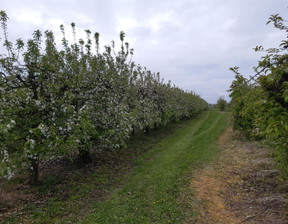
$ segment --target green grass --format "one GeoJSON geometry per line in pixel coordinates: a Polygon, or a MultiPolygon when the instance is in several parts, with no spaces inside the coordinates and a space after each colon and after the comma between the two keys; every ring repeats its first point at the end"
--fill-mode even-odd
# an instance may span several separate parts
{"type": "MultiPolygon", "coordinates": [[[[191,170],[200,168],[211,161],[217,154],[217,141],[219,136],[226,128],[228,114],[211,111],[205,112],[193,119],[170,124],[166,127],[159,130],[152,130],[149,135],[141,134],[131,139],[128,143],[127,149],[101,154],[95,154],[94,162],[90,168],[73,168],[71,163],[66,170],[59,170],[45,176],[40,185],[21,193],[26,194],[38,194],[39,203],[24,201],[17,201],[19,211],[0,221],[4,223],[105,223],[184,223],[188,216],[197,215],[197,207],[193,208],[182,199],[183,195],[194,198],[186,195],[185,188],[189,179],[188,175],[191,170]]],[[[17,187],[17,183],[23,179],[1,183],[1,187],[11,188],[10,192],[17,187]]],[[[0,203],[0,208],[10,208],[4,203],[0,203]]]]}
{"type": "Polygon", "coordinates": [[[187,213],[179,201],[181,189],[187,182],[186,173],[192,169],[200,168],[214,158],[217,152],[217,142],[219,135],[226,129],[228,114],[214,111],[207,111],[196,118],[186,122],[185,126],[161,141],[149,151],[138,158],[135,162],[136,166],[134,172],[127,176],[126,184],[115,189],[111,196],[104,201],[94,203],[94,211],[84,219],[81,223],[138,223],[182,223],[187,213]]]}

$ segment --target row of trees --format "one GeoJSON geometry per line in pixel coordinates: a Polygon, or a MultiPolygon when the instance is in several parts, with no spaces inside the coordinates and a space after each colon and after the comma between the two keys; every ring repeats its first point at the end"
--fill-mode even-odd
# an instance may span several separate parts
{"type": "Polygon", "coordinates": [[[116,53],[114,41],[110,46],[106,46],[102,54],[99,50],[99,33],[95,33],[91,39],[91,31],[85,30],[88,39],[76,41],[76,31],[75,24],[71,23],[74,41],[71,45],[66,37],[64,25],[60,26],[63,35],[61,47],[56,45],[52,30],[43,33],[38,30],[33,33],[33,37],[25,44],[23,40],[19,39],[13,45],[8,39],[7,25],[8,17],[4,10],[0,14],[1,25],[4,35],[2,39],[7,50],[7,54],[1,54],[0,64],[0,146],[2,161],[2,173],[7,178],[11,178],[13,174],[13,169],[20,165],[28,168],[30,183],[37,183],[40,163],[45,158],[62,155],[70,156],[78,154],[84,163],[90,162],[90,153],[93,149],[114,150],[121,147],[125,147],[125,141],[138,132],[142,131],[147,132],[151,129],[163,126],[170,122],[192,117],[203,110],[208,108],[208,103],[195,93],[184,91],[161,80],[159,74],[154,74],[131,61],[133,50],[129,48],[129,44],[124,42],[125,33],[120,32],[121,49],[116,53]]]}
{"type": "MultiPolygon", "coordinates": [[[[288,55],[287,53],[288,41],[284,39],[279,46],[279,48],[273,48],[265,50],[262,46],[257,46],[254,51],[266,51],[267,55],[263,57],[255,69],[256,75],[247,79],[240,74],[237,67],[230,69],[236,74],[235,79],[232,83],[230,90],[231,104],[231,108],[234,119],[234,127],[245,132],[247,136],[258,139],[265,140],[276,147],[279,161],[285,173],[288,174],[288,88],[288,55]]],[[[283,24],[284,22],[283,18],[277,14],[270,17],[268,23],[273,23],[275,27],[288,33],[288,27],[283,24]]]]}

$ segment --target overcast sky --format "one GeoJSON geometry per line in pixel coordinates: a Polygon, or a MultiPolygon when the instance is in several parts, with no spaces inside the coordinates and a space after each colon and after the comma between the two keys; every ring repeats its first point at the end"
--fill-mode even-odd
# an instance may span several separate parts
{"type": "Polygon", "coordinates": [[[288,20],[288,1],[282,0],[41,0],[2,0],[0,10],[5,10],[10,19],[8,24],[9,34],[12,40],[18,38],[30,38],[34,30],[53,30],[56,35],[60,33],[59,25],[64,24],[68,29],[72,21],[76,23],[79,39],[83,30],[90,29],[92,33],[99,32],[102,45],[108,44],[112,39],[118,44],[120,30],[126,33],[126,40],[134,50],[134,61],[152,72],[160,72],[161,77],[167,82],[169,80],[177,86],[185,90],[192,90],[199,94],[209,103],[215,103],[220,96],[224,96],[226,100],[230,100],[227,91],[235,75],[228,69],[233,66],[239,66],[242,74],[246,77],[254,74],[253,67],[261,57],[261,53],[256,53],[251,49],[258,45],[262,45],[266,47],[277,47],[281,41],[287,36],[266,23],[270,15],[278,13],[288,20]]]}

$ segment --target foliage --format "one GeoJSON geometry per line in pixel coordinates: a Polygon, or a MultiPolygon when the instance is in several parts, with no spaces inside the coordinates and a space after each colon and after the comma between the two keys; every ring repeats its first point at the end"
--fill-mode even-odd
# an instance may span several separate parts
{"type": "MultiPolygon", "coordinates": [[[[232,107],[232,111],[234,118],[234,128],[244,131],[249,137],[253,137],[259,139],[263,139],[276,146],[278,150],[278,157],[286,174],[288,174],[288,145],[287,143],[288,131],[288,67],[287,40],[283,40],[279,46],[279,48],[271,48],[266,50],[261,46],[256,46],[255,51],[264,51],[268,54],[262,58],[255,70],[256,74],[248,80],[241,75],[240,74],[237,67],[230,69],[236,74],[235,79],[232,83],[230,90],[231,103],[232,107]]],[[[288,27],[284,25],[284,19],[277,14],[270,17],[267,23],[268,24],[272,22],[275,27],[288,33],[288,27]]]]}
{"type": "Polygon", "coordinates": [[[131,137],[135,131],[145,131],[165,125],[170,122],[193,117],[198,113],[208,108],[207,103],[199,96],[192,92],[186,92],[161,80],[159,74],[155,74],[132,62],[133,51],[128,43],[124,43],[125,33],[120,33],[121,48],[117,54],[114,41],[101,53],[99,49],[99,33],[93,34],[94,44],[92,44],[90,29],[85,31],[87,36],[86,41],[80,39],[77,43],[75,22],[71,24],[74,42],[70,44],[65,34],[65,28],[62,24],[60,28],[63,35],[62,42],[62,47],[57,47],[53,31],[47,31],[43,33],[39,30],[34,32],[32,38],[25,43],[20,39],[14,44],[8,40],[8,32],[7,27],[8,17],[5,11],[0,11],[0,20],[3,33],[3,44],[7,51],[7,55],[1,53],[0,62],[0,142],[2,162],[6,168],[1,170],[5,177],[9,178],[13,177],[13,168],[20,166],[28,167],[31,184],[38,182],[39,163],[45,159],[64,155],[71,156],[78,154],[84,164],[91,160],[90,153],[93,149],[114,150],[121,147],[125,147],[125,141],[131,137]]]}
{"type": "Polygon", "coordinates": [[[220,111],[226,111],[228,108],[228,104],[226,100],[225,101],[224,97],[219,97],[219,100],[218,98],[217,102],[215,106],[217,110],[218,109],[220,111]]]}

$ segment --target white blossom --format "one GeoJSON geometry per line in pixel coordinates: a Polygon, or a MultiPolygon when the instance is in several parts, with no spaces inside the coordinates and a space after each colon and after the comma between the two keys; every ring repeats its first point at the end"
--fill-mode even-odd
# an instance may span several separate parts
{"type": "Polygon", "coordinates": [[[14,174],[11,168],[9,167],[7,167],[5,171],[5,173],[4,178],[10,180],[14,175],[14,174]]]}
{"type": "Polygon", "coordinates": [[[29,139],[28,142],[30,146],[31,149],[33,149],[35,145],[35,140],[31,139],[29,139]]]}
{"type": "Polygon", "coordinates": [[[38,128],[44,136],[46,136],[48,131],[48,127],[41,123],[42,124],[39,124],[38,128]]]}
{"type": "Polygon", "coordinates": [[[39,100],[35,100],[35,104],[38,106],[40,106],[41,102],[39,100]]]}
{"type": "Polygon", "coordinates": [[[1,150],[1,155],[2,153],[3,157],[2,163],[8,163],[9,161],[9,156],[8,151],[4,149],[5,150],[1,150]]]}

